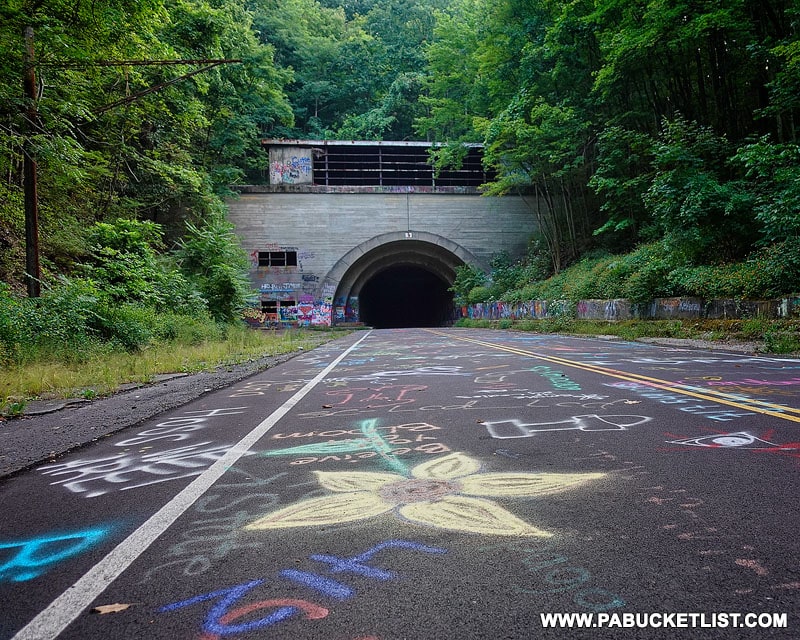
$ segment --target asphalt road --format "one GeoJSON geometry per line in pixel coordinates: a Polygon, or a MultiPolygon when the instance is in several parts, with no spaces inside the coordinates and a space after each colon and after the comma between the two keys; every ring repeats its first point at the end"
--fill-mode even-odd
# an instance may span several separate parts
{"type": "Polygon", "coordinates": [[[348,336],[1,482],[0,492],[0,638],[35,639],[197,638],[366,640],[468,638],[800,638],[800,552],[798,498],[800,454],[800,360],[668,348],[624,342],[490,331],[452,330],[377,330],[348,336]],[[549,627],[546,614],[569,614],[571,626],[549,627]]]}

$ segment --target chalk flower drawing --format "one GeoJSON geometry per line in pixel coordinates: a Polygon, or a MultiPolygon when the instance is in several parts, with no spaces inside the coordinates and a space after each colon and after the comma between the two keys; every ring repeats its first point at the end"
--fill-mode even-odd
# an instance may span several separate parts
{"type": "Polygon", "coordinates": [[[601,473],[563,474],[545,473],[479,473],[480,463],[459,452],[412,467],[409,478],[399,474],[379,472],[316,472],[320,485],[330,491],[331,495],[309,499],[271,513],[246,526],[246,530],[261,530],[338,524],[361,520],[392,512],[404,519],[418,524],[450,530],[482,534],[549,537],[553,535],[525,522],[488,498],[530,498],[557,493],[605,476],[601,473]]]}

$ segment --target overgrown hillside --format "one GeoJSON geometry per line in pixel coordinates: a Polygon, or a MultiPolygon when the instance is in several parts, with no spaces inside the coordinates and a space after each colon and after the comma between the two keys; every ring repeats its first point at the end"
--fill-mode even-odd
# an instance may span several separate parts
{"type": "MultiPolygon", "coordinates": [[[[527,197],[541,229],[524,264],[502,265],[486,295],[624,296],[636,299],[672,294],[760,297],[797,292],[800,233],[800,149],[796,125],[800,106],[800,8],[794,0],[637,1],[587,0],[356,0],[11,0],[0,8],[0,274],[6,343],[21,336],[7,328],[22,318],[51,313],[78,313],[73,324],[109,340],[135,314],[187,313],[200,321],[231,321],[247,296],[243,257],[225,217],[223,199],[235,184],[265,180],[267,157],[259,143],[263,137],[430,140],[443,143],[484,142],[486,166],[496,178],[484,187],[488,194],[518,193],[527,197]],[[43,301],[25,301],[24,158],[37,161],[43,301]],[[31,69],[36,77],[32,92],[22,89],[31,69]]],[[[459,145],[443,146],[433,159],[441,166],[459,164],[459,145]]]]}

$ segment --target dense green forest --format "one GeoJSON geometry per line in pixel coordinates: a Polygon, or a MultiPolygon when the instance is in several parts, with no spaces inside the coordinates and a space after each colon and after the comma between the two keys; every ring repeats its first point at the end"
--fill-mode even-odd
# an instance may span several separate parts
{"type": "Polygon", "coordinates": [[[794,0],[163,0],[9,0],[0,7],[0,277],[0,330],[7,345],[48,313],[42,305],[81,312],[90,331],[138,344],[119,327],[134,327],[142,309],[204,316],[230,322],[248,293],[242,259],[222,204],[232,185],[266,180],[267,158],[258,141],[264,137],[425,140],[443,144],[433,160],[442,167],[459,163],[460,141],[485,143],[485,163],[495,177],[485,193],[526,195],[541,229],[524,261],[515,264],[498,255],[489,281],[467,269],[458,276],[457,293],[472,300],[554,293],[566,268],[582,268],[584,287],[564,292],[569,296],[642,298],[682,294],[757,297],[796,293],[800,287],[800,2],[794,0]],[[26,156],[37,161],[43,301],[25,308],[24,160],[26,156]],[[33,98],[22,89],[29,69],[35,72],[33,98]],[[34,58],[26,60],[26,28],[34,58]]]}

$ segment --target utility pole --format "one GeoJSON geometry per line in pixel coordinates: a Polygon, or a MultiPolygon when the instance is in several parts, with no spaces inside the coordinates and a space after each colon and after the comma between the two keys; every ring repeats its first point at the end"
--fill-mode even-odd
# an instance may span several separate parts
{"type": "Polygon", "coordinates": [[[24,205],[26,237],[26,278],[28,297],[39,297],[41,276],[39,256],[38,226],[37,164],[34,155],[31,137],[38,125],[37,94],[34,53],[34,28],[28,25],[24,30],[25,51],[24,60],[24,92],[26,100],[25,134],[23,144],[24,205]]]}
{"type": "MultiPolygon", "coordinates": [[[[30,137],[40,128],[37,104],[38,100],[35,71],[36,66],[34,54],[34,28],[28,25],[23,31],[25,46],[23,65],[23,80],[26,103],[23,148],[24,204],[26,230],[26,282],[28,297],[40,297],[41,275],[39,252],[37,166],[30,137]]],[[[209,66],[195,70],[97,109],[95,115],[103,113],[109,110],[135,101],[144,96],[223,64],[242,63],[241,59],[183,59],[179,60],[153,60],[100,61],[93,63],[59,63],[48,65],[64,68],[148,66],[182,65],[191,64],[208,64],[209,66]]]]}

